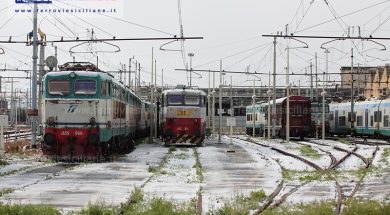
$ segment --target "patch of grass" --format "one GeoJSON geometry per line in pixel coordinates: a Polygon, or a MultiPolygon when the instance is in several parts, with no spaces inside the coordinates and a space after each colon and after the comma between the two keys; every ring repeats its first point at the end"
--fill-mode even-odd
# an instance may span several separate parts
{"type": "Polygon", "coordinates": [[[177,150],[176,147],[177,146],[170,146],[169,148],[169,152],[173,152],[177,150]]]}
{"type": "Polygon", "coordinates": [[[12,193],[16,190],[13,188],[5,188],[1,190],[0,191],[0,197],[1,197],[8,194],[12,193]]]}
{"type": "Polygon", "coordinates": [[[197,148],[194,148],[193,151],[196,161],[195,166],[194,164],[194,168],[196,168],[196,172],[198,180],[199,183],[203,182],[204,176],[203,178],[202,166],[200,160],[199,152],[198,152],[197,148]]]}
{"type": "Polygon", "coordinates": [[[308,145],[305,145],[301,146],[299,150],[302,155],[316,159],[318,159],[322,156],[319,153],[310,146],[308,145]]]}
{"type": "Polygon", "coordinates": [[[70,212],[68,215],[114,215],[119,214],[120,210],[121,209],[115,206],[111,206],[107,205],[103,202],[99,202],[95,204],[93,204],[89,203],[88,206],[79,211],[70,212]]]}
{"type": "Polygon", "coordinates": [[[380,162],[385,163],[387,166],[388,164],[388,159],[390,155],[390,148],[385,148],[382,154],[381,153],[381,157],[380,162]]]}
{"type": "Polygon", "coordinates": [[[175,158],[180,160],[184,160],[188,158],[189,157],[188,154],[183,152],[184,153],[176,154],[174,156],[175,158]]]}
{"type": "Polygon", "coordinates": [[[61,213],[56,209],[52,207],[47,206],[35,205],[18,205],[0,204],[0,214],[9,215],[60,215],[61,213]]]}
{"type": "Polygon", "coordinates": [[[150,200],[145,200],[143,191],[139,188],[135,188],[132,193],[128,201],[120,206],[118,214],[131,215],[168,215],[191,215],[195,214],[195,200],[179,204],[173,201],[166,200],[162,198],[155,197],[150,200]]]}
{"type": "Polygon", "coordinates": [[[347,145],[351,145],[352,143],[352,141],[347,138],[342,138],[337,141],[339,142],[347,145]]]}
{"type": "Polygon", "coordinates": [[[322,202],[315,202],[306,204],[302,204],[291,206],[285,206],[277,208],[273,210],[267,210],[262,213],[262,214],[267,215],[334,215],[334,203],[330,201],[324,201],[322,202]]]}
{"type": "Polygon", "coordinates": [[[374,215],[386,215],[390,214],[390,203],[383,203],[378,201],[372,200],[352,199],[354,200],[350,201],[343,211],[342,215],[353,215],[357,214],[374,215]]]}
{"type": "Polygon", "coordinates": [[[259,207],[259,203],[265,200],[267,196],[263,190],[259,190],[257,191],[252,191],[249,196],[250,197],[244,197],[243,195],[239,194],[235,195],[232,200],[225,200],[223,205],[221,208],[214,210],[213,209],[208,212],[209,215],[245,215],[250,214],[250,211],[255,209],[259,207]]]}
{"type": "Polygon", "coordinates": [[[156,173],[159,172],[159,167],[157,166],[149,166],[148,168],[148,172],[152,173],[156,173]]]}
{"type": "Polygon", "coordinates": [[[316,171],[300,170],[292,170],[282,168],[282,175],[283,179],[288,180],[292,180],[309,181],[316,180],[320,179],[321,173],[320,171],[316,171]]]}
{"type": "Polygon", "coordinates": [[[4,166],[8,165],[8,162],[4,161],[5,160],[0,160],[0,166],[4,166]]]}

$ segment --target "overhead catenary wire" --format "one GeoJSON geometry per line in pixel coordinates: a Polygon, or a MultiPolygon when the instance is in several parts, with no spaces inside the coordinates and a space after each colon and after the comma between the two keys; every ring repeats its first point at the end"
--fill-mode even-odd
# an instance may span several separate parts
{"type": "MultiPolygon", "coordinates": [[[[363,8],[362,8],[340,16],[338,17],[343,18],[352,15],[353,15],[360,12],[376,7],[386,3],[390,3],[390,1],[388,0],[383,1],[363,8]]],[[[295,33],[299,33],[316,27],[332,22],[336,19],[334,18],[333,18],[317,24],[301,29],[295,32],[295,33]]]]}
{"type": "MultiPolygon", "coordinates": [[[[97,12],[96,14],[97,14],[111,18],[119,21],[123,22],[140,27],[154,31],[158,32],[172,36],[174,36],[176,35],[165,31],[164,31],[151,27],[150,27],[143,25],[127,20],[115,17],[105,14],[97,12]]],[[[83,8],[76,5],[70,4],[71,3],[66,3],[62,1],[59,2],[61,3],[70,6],[80,9],[84,9],[83,8]]]]}

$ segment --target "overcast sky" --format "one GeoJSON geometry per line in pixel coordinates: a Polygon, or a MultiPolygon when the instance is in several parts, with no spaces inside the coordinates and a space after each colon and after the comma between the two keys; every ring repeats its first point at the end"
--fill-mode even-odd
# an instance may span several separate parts
{"type": "MultiPolygon", "coordinates": [[[[289,23],[289,32],[298,35],[345,36],[350,25],[350,36],[359,36],[359,28],[362,36],[388,37],[390,30],[389,15],[390,1],[372,0],[333,0],[329,1],[319,0],[275,0],[271,1],[259,0],[182,0],[181,7],[184,33],[186,37],[200,36],[205,38],[202,40],[185,40],[186,61],[189,63],[188,53],[194,53],[193,68],[219,70],[219,59],[223,59],[223,70],[244,71],[250,65],[250,72],[267,73],[272,70],[272,38],[263,38],[262,34],[273,34],[277,31],[285,31],[285,26],[289,23]],[[314,27],[313,26],[333,19],[334,21],[314,27]]],[[[87,39],[87,31],[94,29],[97,38],[109,38],[114,35],[118,38],[155,37],[169,37],[180,34],[178,8],[178,0],[145,0],[139,1],[123,0],[120,18],[129,22],[121,21],[96,14],[95,16],[39,14],[39,26],[47,35],[48,40],[57,39],[62,36],[66,38],[73,38],[77,36],[83,39],[87,39]],[[131,22],[159,30],[152,30],[128,23],[131,22]]],[[[161,69],[164,69],[164,83],[169,85],[186,84],[188,80],[185,72],[174,71],[174,69],[184,68],[181,52],[159,50],[160,46],[168,41],[132,41],[115,43],[122,51],[118,53],[98,53],[101,68],[105,70],[119,70],[121,62],[128,65],[128,59],[133,56],[140,62],[143,69],[141,77],[146,84],[150,81],[151,59],[151,51],[154,46],[158,74],[158,82],[161,83],[161,69]]],[[[355,48],[354,64],[366,66],[380,66],[385,64],[390,57],[388,51],[379,51],[383,46],[367,41],[363,42],[346,40],[329,43],[326,47],[331,47],[329,56],[330,64],[330,72],[338,72],[341,66],[351,66],[350,49],[355,48]]],[[[7,18],[0,20],[0,40],[8,40],[8,36],[13,36],[13,40],[26,40],[26,35],[32,28],[32,15],[14,15],[13,11],[17,6],[12,6],[6,10],[1,10],[15,2],[12,0],[0,0],[0,15],[7,18]]],[[[321,74],[325,69],[325,57],[324,50],[320,48],[321,44],[330,41],[325,39],[318,40],[304,39],[310,48],[291,50],[291,73],[305,73],[311,62],[315,63],[313,54],[318,53],[318,70],[321,74]]],[[[21,44],[0,44],[6,53],[0,56],[0,67],[27,69],[32,69],[32,47],[21,44]]],[[[288,40],[278,38],[277,55],[277,74],[284,74],[286,65],[286,47],[288,40]]],[[[58,43],[60,64],[72,60],[69,50],[74,44],[58,43]]],[[[243,75],[233,75],[233,85],[253,85],[248,80],[254,77],[243,75]]],[[[106,44],[94,44],[76,49],[84,52],[89,46],[98,51],[112,51],[116,49],[106,44]]],[[[194,74],[193,85],[208,87],[208,73],[202,73],[203,79],[194,74]]],[[[96,61],[96,55],[88,54],[76,54],[76,61],[96,61]]],[[[300,79],[302,85],[308,85],[309,77],[292,76],[289,83],[297,85],[300,79]]],[[[258,85],[268,85],[268,75],[262,75],[258,85]]],[[[46,56],[54,55],[54,48],[50,44],[46,48],[46,56]]],[[[176,42],[165,47],[169,49],[180,49],[180,43],[176,42]]],[[[24,73],[2,73],[2,76],[24,76],[24,73]]],[[[278,76],[278,85],[285,85],[285,76],[278,76]]],[[[26,82],[22,81],[17,86],[26,90],[26,82]]],[[[301,47],[300,43],[291,41],[291,47],[301,47]]],[[[57,7],[67,6],[63,3],[54,1],[57,7]]],[[[389,48],[390,44],[386,41],[377,41],[389,48]]],[[[77,4],[76,0],[66,0],[72,4],[77,4]]],[[[330,80],[339,80],[338,76],[332,76],[330,80]]]]}

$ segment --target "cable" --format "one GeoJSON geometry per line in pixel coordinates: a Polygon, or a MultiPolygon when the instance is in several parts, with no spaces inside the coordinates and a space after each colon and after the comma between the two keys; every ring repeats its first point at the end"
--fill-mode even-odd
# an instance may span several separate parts
{"type": "MultiPolygon", "coordinates": [[[[143,25],[139,24],[126,20],[111,16],[110,16],[106,14],[100,13],[95,13],[104,16],[120,21],[130,24],[147,29],[162,33],[173,36],[175,36],[175,35],[161,30],[143,25]]],[[[83,8],[67,3],[60,1],[60,2],[69,6],[71,6],[75,7],[79,9],[83,9],[83,8]]]]}
{"type": "MultiPolygon", "coordinates": [[[[224,69],[228,69],[240,63],[245,60],[261,51],[266,48],[268,47],[265,46],[258,50],[256,50],[252,53],[248,55],[234,63],[224,69]]],[[[270,46],[272,47],[271,44],[270,46]]]]}
{"type": "Polygon", "coordinates": [[[215,62],[219,61],[221,59],[223,60],[226,59],[242,54],[256,49],[261,48],[265,46],[267,46],[273,43],[265,43],[267,44],[263,44],[249,49],[238,52],[228,56],[222,57],[224,58],[220,58],[216,60],[209,61],[200,65],[195,66],[192,68],[198,68],[203,66],[208,65],[215,62]]]}
{"type": "Polygon", "coordinates": [[[312,1],[311,0],[310,5],[307,9],[303,15],[301,19],[298,23],[294,31],[294,33],[295,33],[303,21],[307,14],[311,8],[313,4],[314,1],[312,1]]]}
{"type": "MultiPolygon", "coordinates": [[[[390,0],[386,0],[363,8],[346,14],[339,17],[342,18],[358,13],[372,8],[383,4],[386,3],[390,2],[390,0]]],[[[335,20],[334,18],[329,20],[328,20],[315,25],[310,26],[308,27],[295,32],[296,33],[297,33],[308,30],[308,29],[312,29],[312,28],[320,26],[326,24],[335,20]]]]}

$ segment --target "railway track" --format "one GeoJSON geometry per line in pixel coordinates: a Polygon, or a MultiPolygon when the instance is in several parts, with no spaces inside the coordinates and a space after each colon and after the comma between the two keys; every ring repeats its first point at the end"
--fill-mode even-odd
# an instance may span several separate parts
{"type": "MultiPolygon", "coordinates": [[[[301,161],[321,172],[321,176],[327,175],[328,177],[332,178],[335,182],[337,197],[335,212],[337,214],[341,214],[343,206],[346,202],[346,197],[341,186],[336,177],[332,176],[330,173],[331,170],[335,169],[341,165],[348,158],[353,155],[360,159],[365,163],[364,168],[367,169],[369,168],[379,148],[378,145],[372,154],[372,158],[367,158],[355,152],[359,149],[357,145],[351,150],[344,149],[340,147],[336,146],[333,147],[329,145],[325,144],[318,144],[323,147],[331,147],[332,149],[340,151],[346,153],[342,158],[338,159],[333,155],[331,151],[321,148],[317,147],[317,149],[325,153],[330,157],[331,161],[330,165],[326,168],[323,168],[309,160],[298,155],[288,152],[285,150],[278,148],[265,144],[260,144],[252,139],[249,141],[263,147],[271,148],[274,151],[301,161]]],[[[283,184],[279,185],[275,190],[268,198],[267,202],[258,209],[255,214],[259,214],[268,208],[272,209],[276,208],[280,205],[290,196],[304,186],[312,181],[307,181],[293,188],[293,189],[286,193],[278,199],[275,199],[283,188],[283,184]]],[[[348,199],[354,198],[353,197],[362,185],[365,175],[364,175],[355,186],[348,199]]],[[[309,144],[297,143],[303,145],[307,145],[309,144]]],[[[316,142],[310,142],[313,144],[317,144],[316,142]]]]}
{"type": "MultiPolygon", "coordinates": [[[[314,141],[310,141],[311,143],[319,145],[333,148],[333,149],[347,153],[345,156],[340,159],[335,163],[328,168],[329,169],[335,169],[349,157],[353,155],[362,160],[365,165],[364,168],[367,169],[370,167],[379,149],[379,147],[377,144],[370,158],[367,158],[360,154],[359,155],[356,151],[360,148],[355,144],[355,145],[354,149],[350,150],[348,150],[338,146],[333,146],[316,142],[314,141]]],[[[366,176],[367,172],[364,173],[364,174],[359,180],[354,187],[348,198],[343,192],[343,191],[342,187],[337,180],[337,179],[332,176],[336,183],[337,190],[338,194],[338,199],[336,205],[336,214],[340,214],[342,213],[343,205],[344,204],[348,202],[348,200],[352,199],[363,184],[364,179],[366,176]]],[[[368,144],[369,145],[371,146],[375,144],[368,144]]],[[[331,154],[329,151],[325,151],[327,152],[331,154]]],[[[297,144],[301,144],[303,143],[299,143],[297,144]]]]}

